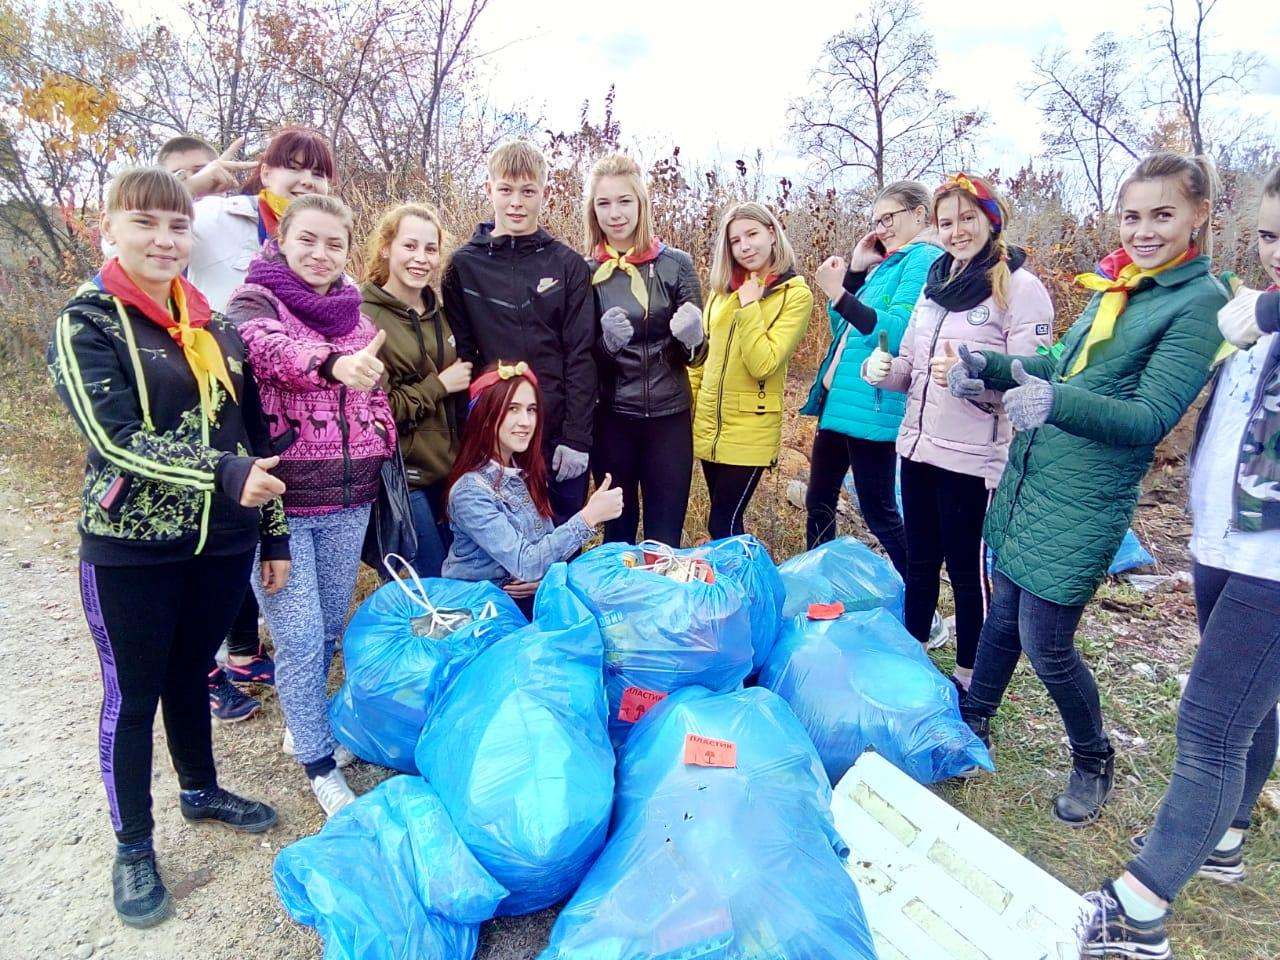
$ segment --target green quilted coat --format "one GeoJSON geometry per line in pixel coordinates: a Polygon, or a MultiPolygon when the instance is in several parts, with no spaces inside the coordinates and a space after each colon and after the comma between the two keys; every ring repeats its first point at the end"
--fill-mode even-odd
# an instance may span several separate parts
{"type": "MultiPolygon", "coordinates": [[[[1143,478],[1152,461],[1157,443],[1175,426],[1209,378],[1211,360],[1222,342],[1215,319],[1228,298],[1225,290],[1209,272],[1209,258],[1201,256],[1149,278],[1136,288],[1116,323],[1114,336],[1092,347],[1087,366],[1068,381],[1064,380],[1088,334],[1102,294],[1095,296],[1050,356],[1020,357],[1028,373],[1054,382],[1054,401],[1046,426],[1014,436],[1005,470],[986,517],[984,536],[1002,573],[1035,596],[1063,605],[1083,605],[1092,597],[1130,523],[1143,478]]],[[[1011,357],[988,352],[984,380],[994,389],[1012,389],[1011,357]]]]}

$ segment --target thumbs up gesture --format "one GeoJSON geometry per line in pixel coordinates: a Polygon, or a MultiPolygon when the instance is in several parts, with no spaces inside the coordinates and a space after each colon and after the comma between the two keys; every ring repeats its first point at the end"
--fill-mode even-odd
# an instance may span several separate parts
{"type": "Polygon", "coordinates": [[[1014,359],[1011,366],[1011,376],[1018,386],[1005,392],[1003,400],[1005,409],[1014,428],[1020,431],[1028,431],[1046,423],[1052,411],[1054,399],[1054,387],[1050,382],[1034,377],[1026,372],[1021,361],[1014,359]]]}
{"type": "Polygon", "coordinates": [[[605,522],[616,518],[621,515],[624,504],[622,489],[612,487],[612,477],[607,472],[602,481],[586,504],[582,511],[582,516],[593,528],[605,522]]]}
{"type": "Polygon", "coordinates": [[[334,378],[348,387],[365,392],[372,391],[377,385],[384,371],[384,364],[377,358],[377,352],[385,342],[386,332],[380,328],[367,346],[356,352],[340,357],[333,365],[332,370],[334,378]]]}
{"type": "Polygon", "coordinates": [[[943,354],[933,356],[930,361],[931,379],[939,386],[948,387],[948,371],[959,361],[952,341],[947,341],[944,345],[943,354]]]}
{"type": "Polygon", "coordinates": [[[986,357],[980,353],[971,353],[965,345],[960,344],[958,357],[950,343],[947,343],[947,364],[944,382],[952,395],[960,399],[975,400],[979,398],[987,387],[979,375],[986,365],[986,357]]]}
{"type": "Polygon", "coordinates": [[[250,508],[262,506],[285,492],[285,483],[269,473],[279,464],[279,456],[273,456],[266,458],[258,458],[254,462],[242,488],[239,501],[241,506],[250,508]]]}

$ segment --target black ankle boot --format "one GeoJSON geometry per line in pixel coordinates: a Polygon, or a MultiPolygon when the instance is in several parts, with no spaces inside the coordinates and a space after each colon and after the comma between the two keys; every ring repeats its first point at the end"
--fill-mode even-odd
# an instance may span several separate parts
{"type": "Polygon", "coordinates": [[[167,916],[171,903],[170,896],[159,875],[153,851],[147,851],[139,854],[117,855],[112,870],[114,906],[121,922],[130,927],[145,928],[158,924],[167,916]]]}
{"type": "Polygon", "coordinates": [[[1057,819],[1071,826],[1083,826],[1093,822],[1097,819],[1112,790],[1114,781],[1114,750],[1104,758],[1083,756],[1073,753],[1073,767],[1067,787],[1056,799],[1053,812],[1057,819]]]}
{"type": "Polygon", "coordinates": [[[962,718],[987,749],[991,751],[990,728],[990,717],[976,715],[966,710],[967,691],[960,696],[960,710],[962,718]]]}

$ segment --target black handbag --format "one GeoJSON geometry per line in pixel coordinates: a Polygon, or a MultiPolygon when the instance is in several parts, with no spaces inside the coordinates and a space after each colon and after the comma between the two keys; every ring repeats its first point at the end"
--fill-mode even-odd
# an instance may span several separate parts
{"type": "Polygon", "coordinates": [[[392,456],[388,457],[381,466],[378,495],[372,506],[369,522],[363,544],[361,557],[364,562],[376,570],[383,579],[388,578],[383,559],[391,554],[397,554],[410,561],[416,556],[418,545],[412,515],[403,458],[397,445],[392,456]]]}

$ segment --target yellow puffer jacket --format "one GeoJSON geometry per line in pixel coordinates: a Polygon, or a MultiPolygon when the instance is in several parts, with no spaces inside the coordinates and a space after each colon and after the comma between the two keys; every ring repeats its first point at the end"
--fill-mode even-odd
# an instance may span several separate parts
{"type": "Polygon", "coordinates": [[[759,301],[741,308],[737,293],[713,293],[702,312],[709,348],[704,364],[689,370],[694,399],[693,431],[695,457],[712,462],[746,466],[771,466],[776,462],[780,448],[784,389],[788,364],[807,328],[814,300],[803,278],[791,272],[775,280],[759,301]]]}

